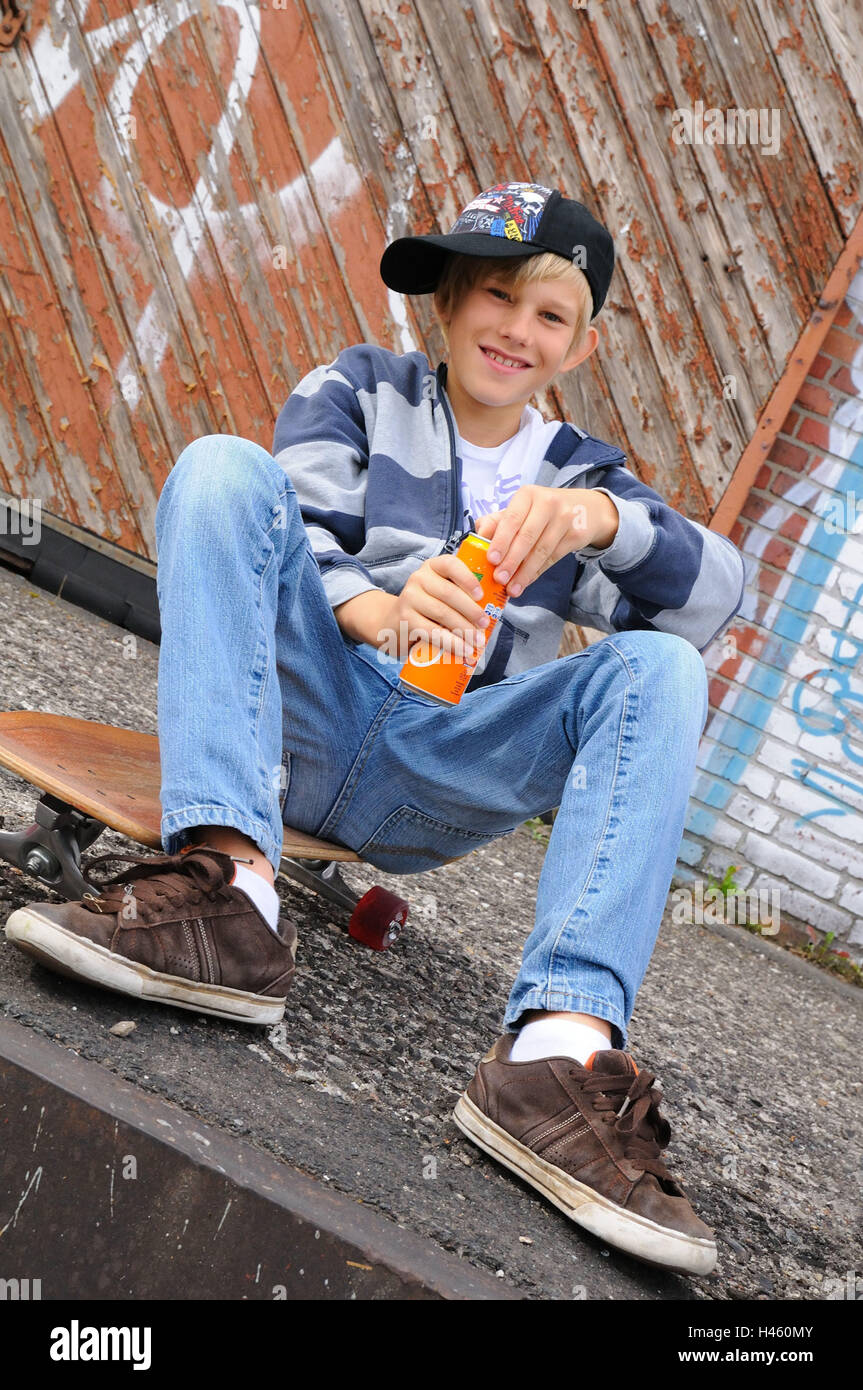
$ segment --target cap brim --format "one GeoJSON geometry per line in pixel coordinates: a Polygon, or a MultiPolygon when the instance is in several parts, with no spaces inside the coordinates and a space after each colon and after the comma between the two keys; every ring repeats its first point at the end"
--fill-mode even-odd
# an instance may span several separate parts
{"type": "Polygon", "coordinates": [[[437,287],[448,255],[453,253],[492,259],[510,259],[543,253],[547,249],[532,242],[512,240],[502,237],[473,232],[444,235],[432,234],[399,238],[388,246],[383,254],[380,265],[381,278],[390,289],[407,294],[432,293],[437,287]]]}

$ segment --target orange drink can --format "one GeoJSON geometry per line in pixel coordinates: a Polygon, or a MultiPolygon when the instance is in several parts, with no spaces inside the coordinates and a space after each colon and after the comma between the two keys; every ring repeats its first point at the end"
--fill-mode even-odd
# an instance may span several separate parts
{"type": "MultiPolygon", "coordinates": [[[[475,669],[428,641],[421,641],[414,644],[400,672],[400,685],[406,690],[443,705],[454,705],[459,702],[475,669]]],[[[506,586],[493,580],[493,567],[488,560],[489,540],[471,531],[460,544],[456,555],[476,577],[482,588],[482,596],[477,601],[489,619],[489,626],[485,628],[486,644],[502,614],[507,599],[506,586]]]]}

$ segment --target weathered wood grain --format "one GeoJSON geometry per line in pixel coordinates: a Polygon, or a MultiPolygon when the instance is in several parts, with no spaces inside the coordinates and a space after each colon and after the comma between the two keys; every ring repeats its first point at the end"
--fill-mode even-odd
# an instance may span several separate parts
{"type": "MultiPolygon", "coordinates": [[[[415,129],[426,130],[426,140],[412,152],[423,177],[427,169],[435,170],[441,160],[456,171],[448,185],[437,226],[444,230],[478,188],[507,177],[548,178],[548,159],[531,168],[520,149],[511,114],[521,112],[523,103],[513,80],[505,80],[494,64],[501,54],[486,52],[473,10],[464,16],[430,3],[403,11],[397,4],[375,0],[362,4],[392,99],[396,103],[403,128],[412,118],[415,129]],[[461,134],[474,122],[481,137],[474,142],[475,157],[471,162],[461,134]],[[434,57],[444,46],[454,56],[446,65],[434,57]],[[502,113],[497,92],[507,92],[507,107],[502,113]],[[455,119],[440,120],[441,111],[452,111],[455,119]]],[[[614,438],[631,451],[631,444],[621,427],[620,414],[628,404],[636,428],[644,421],[644,400],[657,377],[645,373],[643,394],[633,402],[633,375],[637,382],[643,355],[635,354],[635,372],[612,340],[612,370],[626,378],[626,396],[614,396],[603,383],[608,331],[602,316],[598,322],[604,348],[586,367],[561,381],[547,405],[601,436],[614,438]]],[[[657,385],[655,405],[661,419],[668,417],[661,391],[657,385]]],[[[702,499],[696,496],[687,500],[697,514],[707,512],[702,499]]],[[[566,145],[565,123],[559,120],[565,159],[571,159],[571,145],[566,145]]],[[[663,458],[675,454],[673,432],[666,448],[654,451],[663,458]]],[[[674,491],[676,478],[669,480],[674,491]]]]}
{"type": "MultiPolygon", "coordinates": [[[[861,200],[861,177],[863,173],[863,129],[859,112],[853,108],[854,89],[848,91],[838,79],[837,59],[818,21],[818,8],[806,0],[773,0],[773,4],[752,6],[752,22],[760,28],[761,35],[785,84],[791,107],[815,159],[816,173],[823,181],[844,234],[851,232],[861,200]]],[[[863,66],[858,64],[855,74],[851,66],[858,104],[863,100],[863,66]]],[[[843,10],[852,13],[856,6],[845,4],[843,10]]],[[[863,22],[861,18],[860,41],[863,45],[863,22]]]]}
{"type": "MultiPolygon", "coordinates": [[[[705,109],[780,109],[783,125],[783,142],[779,156],[762,155],[756,145],[700,144],[679,147],[694,156],[709,199],[724,232],[724,250],[736,264],[756,313],[757,327],[749,330],[753,342],[759,334],[770,349],[778,376],[842,243],[837,221],[822,190],[808,204],[809,186],[796,176],[805,146],[776,77],[768,48],[756,42],[750,15],[737,5],[730,25],[726,12],[696,6],[692,0],[643,0],[643,9],[653,44],[666,76],[675,110],[703,101],[705,109]],[[819,256],[823,274],[814,265],[819,256]]],[[[805,165],[807,177],[815,166],[805,165]]]]}
{"type": "MultiPolygon", "coordinates": [[[[809,4],[817,16],[827,43],[834,57],[836,71],[832,79],[856,107],[858,118],[863,120],[863,9],[858,0],[798,0],[802,11],[809,4]]],[[[782,1],[773,0],[774,4],[782,1]]]]}
{"type": "Polygon", "coordinates": [[[621,445],[636,472],[688,515],[708,521],[863,201],[863,10],[845,0],[736,0],[730,8],[699,0],[640,0],[631,4],[553,0],[281,0],[264,8],[248,0],[73,0],[35,0],[16,47],[0,56],[0,446],[0,486],[152,559],[155,505],[164,479],[185,442],[224,429],[271,445],[274,416],[301,375],[351,342],[369,339],[402,351],[421,346],[436,361],[444,349],[429,297],[401,298],[381,285],[377,266],[387,240],[410,231],[445,230],[476,190],[504,178],[552,182],[597,210],[614,234],[620,262],[601,316],[599,352],[548,390],[539,405],[621,445]],[[678,146],[671,140],[671,112],[699,99],[722,108],[777,108],[783,115],[782,153],[774,157],[755,146],[678,146]]]}
{"type": "MultiPolygon", "coordinates": [[[[531,105],[554,171],[567,190],[598,212],[615,236],[618,262],[606,307],[596,322],[604,341],[596,363],[602,380],[588,383],[590,409],[599,388],[613,400],[624,429],[619,441],[639,473],[690,514],[705,518],[710,509],[704,488],[712,467],[720,470],[712,421],[698,419],[707,402],[713,411],[721,389],[715,369],[707,376],[680,372],[680,365],[710,366],[698,316],[688,301],[686,283],[675,269],[676,281],[666,289],[679,247],[665,242],[654,188],[638,174],[640,151],[629,130],[627,114],[605,72],[606,64],[595,42],[595,22],[577,11],[566,14],[557,28],[557,12],[541,5],[529,10],[529,22],[520,26],[518,6],[499,0],[494,9],[508,23],[499,25],[506,67],[500,83],[518,91],[519,70],[530,79],[520,100],[526,111],[531,105]],[[689,332],[682,326],[673,339],[659,315],[649,317],[644,307],[647,295],[642,273],[663,279],[662,294],[689,314],[689,332]],[[612,197],[603,177],[621,157],[630,163],[625,206],[618,185],[612,197]],[[539,39],[536,24],[549,26],[546,38],[539,39]],[[686,421],[693,423],[692,438],[686,438],[686,421]],[[699,382],[705,396],[693,400],[699,382]],[[650,219],[655,218],[652,238],[648,233],[650,219]]],[[[560,385],[564,401],[579,383],[577,374],[560,385]]],[[[726,454],[733,452],[733,437],[726,440],[726,454]]]]}

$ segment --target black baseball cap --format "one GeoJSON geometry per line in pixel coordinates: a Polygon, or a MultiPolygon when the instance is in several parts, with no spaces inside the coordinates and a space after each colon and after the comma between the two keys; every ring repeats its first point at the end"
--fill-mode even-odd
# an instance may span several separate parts
{"type": "Polygon", "coordinates": [[[552,251],[582,270],[592,291],[594,318],[604,303],[614,266],[614,245],[610,233],[582,203],[565,198],[560,192],[539,184],[519,182],[498,184],[477,195],[459,215],[449,233],[401,237],[385,249],[379,266],[382,279],[389,288],[405,294],[432,293],[436,288],[450,253],[480,257],[508,259],[552,251]]]}

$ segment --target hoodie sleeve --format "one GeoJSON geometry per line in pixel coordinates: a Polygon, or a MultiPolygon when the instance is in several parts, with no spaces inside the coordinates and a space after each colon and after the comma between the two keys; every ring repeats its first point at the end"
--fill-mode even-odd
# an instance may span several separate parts
{"type": "Polygon", "coordinates": [[[575,553],[583,563],[571,595],[567,619],[604,631],[657,630],[683,636],[701,652],[724,630],[742,604],[745,581],[744,557],[728,538],[682,516],[624,466],[614,466],[588,474],[581,486],[595,486],[611,498],[620,515],[617,535],[605,550],[590,546],[575,553]]]}
{"type": "Polygon", "coordinates": [[[355,556],[365,543],[365,500],[368,472],[369,442],[356,386],[338,357],[334,363],[314,369],[297,384],[281,411],[275,424],[273,455],[293,485],[328,599],[333,607],[377,586],[365,566],[355,556]]]}

